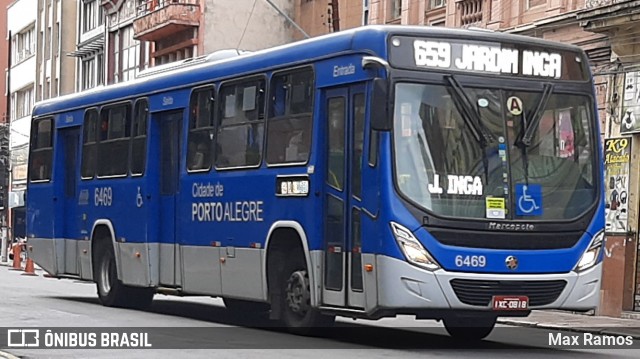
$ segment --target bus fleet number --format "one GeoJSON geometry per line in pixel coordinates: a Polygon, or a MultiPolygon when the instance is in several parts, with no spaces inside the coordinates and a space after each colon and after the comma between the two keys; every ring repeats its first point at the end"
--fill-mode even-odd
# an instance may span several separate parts
{"type": "Polygon", "coordinates": [[[468,256],[457,255],[455,258],[455,263],[456,267],[486,267],[486,257],[481,255],[479,256],[474,255],[472,256],[466,255],[468,256]]]}
{"type": "Polygon", "coordinates": [[[96,188],[95,191],[94,200],[95,206],[111,206],[112,204],[112,188],[110,187],[103,187],[101,188],[96,188]]]}

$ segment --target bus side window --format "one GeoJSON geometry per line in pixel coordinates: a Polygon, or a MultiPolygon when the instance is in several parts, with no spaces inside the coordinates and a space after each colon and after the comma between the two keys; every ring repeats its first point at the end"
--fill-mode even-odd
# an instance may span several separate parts
{"type": "Polygon", "coordinates": [[[254,79],[237,83],[222,86],[219,94],[220,102],[217,120],[218,126],[216,156],[216,168],[222,168],[257,166],[261,163],[264,137],[264,99],[265,85],[264,80],[254,79]]]}
{"type": "Polygon", "coordinates": [[[131,139],[132,143],[131,166],[131,175],[143,175],[146,159],[147,124],[148,114],[148,102],[144,98],[136,102],[134,109],[134,117],[132,123],[131,139]]]}
{"type": "Polygon", "coordinates": [[[93,178],[95,172],[97,148],[97,135],[98,121],[99,117],[96,109],[90,109],[85,114],[83,130],[82,160],[81,169],[81,177],[84,179],[88,179],[93,178]]]}
{"type": "Polygon", "coordinates": [[[52,134],[53,128],[53,122],[51,118],[40,120],[34,123],[33,133],[31,143],[31,167],[29,170],[29,175],[30,181],[42,181],[51,179],[51,174],[53,147],[52,134]]]}
{"type": "Polygon", "coordinates": [[[209,170],[211,167],[213,135],[213,115],[214,93],[212,86],[207,88],[194,90],[191,96],[190,107],[187,158],[187,167],[188,171],[198,171],[209,170]]]}
{"type": "Polygon", "coordinates": [[[303,70],[274,75],[270,84],[270,97],[268,114],[269,114],[267,130],[267,153],[266,158],[268,164],[301,163],[307,162],[310,150],[312,122],[312,106],[314,94],[314,75],[311,67],[303,70]]]}
{"type": "Polygon", "coordinates": [[[103,109],[101,113],[101,126],[99,130],[100,136],[100,142],[98,145],[98,169],[97,167],[98,176],[103,176],[126,175],[128,171],[129,147],[129,143],[131,128],[131,106],[127,103],[103,109]]]}
{"type": "Polygon", "coordinates": [[[358,93],[353,95],[352,101],[353,103],[353,119],[354,123],[353,140],[352,177],[352,194],[358,198],[362,198],[361,189],[362,191],[362,170],[364,146],[365,116],[365,100],[364,93],[358,93]]]}

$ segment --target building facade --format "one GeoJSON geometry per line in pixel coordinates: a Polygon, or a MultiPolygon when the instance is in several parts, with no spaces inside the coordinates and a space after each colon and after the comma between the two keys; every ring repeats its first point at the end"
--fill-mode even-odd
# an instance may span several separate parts
{"type": "MultiPolygon", "coordinates": [[[[296,2],[295,11],[295,21],[311,36],[317,36],[329,33],[357,27],[363,25],[372,24],[371,19],[372,0],[316,0],[314,1],[304,1],[296,2]]],[[[294,34],[296,40],[302,39],[303,35],[299,33],[294,34]]]]}
{"type": "MultiPolygon", "coordinates": [[[[9,163],[10,157],[9,149],[10,125],[9,111],[8,104],[9,92],[8,82],[0,79],[0,236],[5,244],[7,240],[7,214],[8,202],[7,204],[10,169],[9,163]]],[[[10,2],[9,0],[0,0],[0,25],[0,43],[0,68],[5,79],[8,79],[11,54],[9,50],[11,41],[6,24],[7,14],[7,8],[10,2]]],[[[8,258],[7,253],[6,246],[1,248],[0,261],[4,262],[8,258]]]]}
{"type": "Polygon", "coordinates": [[[135,78],[138,73],[150,67],[201,56],[223,49],[239,49],[251,51],[288,43],[295,39],[295,33],[301,34],[286,17],[294,15],[294,0],[276,0],[262,1],[240,0],[232,3],[210,0],[79,0],[75,1],[77,14],[75,47],[66,55],[77,58],[75,69],[76,76],[75,91],[82,91],[102,85],[122,82],[135,78]]]}
{"type": "Polygon", "coordinates": [[[105,79],[107,84],[111,84],[134,79],[139,71],[146,69],[149,65],[149,54],[150,44],[135,39],[133,23],[138,14],[138,8],[144,5],[144,2],[137,0],[117,0],[113,1],[102,1],[104,12],[106,16],[105,20],[106,40],[105,49],[107,56],[105,57],[106,75],[105,79]]]}
{"type": "MultiPolygon", "coordinates": [[[[9,60],[9,43],[8,39],[7,26],[0,26],[0,69],[2,70],[2,74],[6,76],[8,72],[9,60]]],[[[6,91],[7,91],[6,81],[0,80],[0,124],[8,122],[7,101],[6,91]]],[[[6,23],[7,15],[7,7],[11,0],[0,0],[0,24],[6,23]]]]}
{"type": "Polygon", "coordinates": [[[21,230],[24,226],[24,221],[14,217],[14,208],[19,208],[24,206],[23,190],[26,179],[26,159],[25,152],[27,151],[30,131],[31,112],[36,96],[37,59],[38,45],[37,36],[38,28],[37,24],[38,2],[30,0],[16,0],[7,7],[7,30],[11,35],[11,65],[8,78],[10,109],[10,174],[7,214],[6,212],[8,225],[11,229],[12,237],[24,236],[21,230]]]}
{"type": "Polygon", "coordinates": [[[38,0],[37,33],[37,42],[35,100],[39,101],[75,92],[75,59],[66,55],[75,50],[75,45],[77,0],[38,0]]]}
{"type": "Polygon", "coordinates": [[[295,0],[279,0],[261,1],[249,0],[225,1],[203,0],[143,0],[139,1],[133,24],[133,37],[135,42],[140,41],[149,44],[148,52],[141,56],[140,63],[155,66],[212,53],[219,50],[234,49],[253,51],[284,44],[291,42],[299,31],[280,12],[293,17],[295,0]]]}
{"type": "Polygon", "coordinates": [[[77,58],[75,70],[76,78],[75,91],[84,91],[104,84],[106,71],[105,66],[105,15],[101,0],[83,0],[77,2],[76,42],[75,46],[75,50],[66,55],[77,58]]]}

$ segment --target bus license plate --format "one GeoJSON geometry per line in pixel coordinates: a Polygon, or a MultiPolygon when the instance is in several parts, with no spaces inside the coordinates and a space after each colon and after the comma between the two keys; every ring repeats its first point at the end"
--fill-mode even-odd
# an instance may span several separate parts
{"type": "Polygon", "coordinates": [[[493,296],[493,310],[524,310],[528,309],[528,301],[529,301],[527,296],[493,296]]]}

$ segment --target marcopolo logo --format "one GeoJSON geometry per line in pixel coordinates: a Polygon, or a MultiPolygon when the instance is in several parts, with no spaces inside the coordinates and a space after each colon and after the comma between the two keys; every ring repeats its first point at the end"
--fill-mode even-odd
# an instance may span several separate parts
{"type": "Polygon", "coordinates": [[[505,259],[505,263],[508,269],[513,270],[517,269],[518,265],[518,259],[514,256],[509,256],[505,259]]]}
{"type": "Polygon", "coordinates": [[[9,347],[38,347],[40,342],[40,336],[39,329],[9,329],[7,333],[7,343],[9,347]]]}

